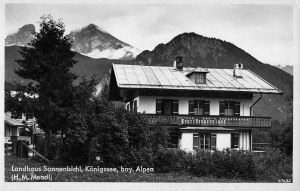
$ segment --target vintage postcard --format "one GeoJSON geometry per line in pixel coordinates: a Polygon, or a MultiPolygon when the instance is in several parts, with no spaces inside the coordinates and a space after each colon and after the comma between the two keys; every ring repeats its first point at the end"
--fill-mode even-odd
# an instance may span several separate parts
{"type": "Polygon", "coordinates": [[[3,62],[3,101],[3,158],[4,168],[2,186],[4,190],[23,189],[23,182],[29,185],[41,185],[30,189],[59,187],[57,182],[67,182],[70,189],[157,189],[230,189],[245,189],[245,182],[253,190],[271,189],[296,190],[297,176],[297,146],[294,142],[298,132],[294,126],[297,120],[294,116],[295,111],[294,91],[298,74],[299,28],[299,2],[282,0],[265,2],[233,1],[229,3],[202,1],[146,1],[46,1],[40,2],[32,1],[11,2],[7,1],[2,4],[5,15],[3,19],[3,62]]]}

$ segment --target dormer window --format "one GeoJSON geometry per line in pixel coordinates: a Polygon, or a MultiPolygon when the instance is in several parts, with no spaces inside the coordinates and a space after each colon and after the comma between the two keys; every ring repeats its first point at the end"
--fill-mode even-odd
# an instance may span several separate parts
{"type": "Polygon", "coordinates": [[[205,73],[195,73],[195,83],[198,84],[205,84],[206,83],[205,80],[205,73]]]}
{"type": "Polygon", "coordinates": [[[207,70],[203,68],[200,67],[193,69],[187,72],[189,73],[185,74],[188,78],[189,78],[196,84],[206,84],[206,74],[209,73],[208,70],[207,70]]]}

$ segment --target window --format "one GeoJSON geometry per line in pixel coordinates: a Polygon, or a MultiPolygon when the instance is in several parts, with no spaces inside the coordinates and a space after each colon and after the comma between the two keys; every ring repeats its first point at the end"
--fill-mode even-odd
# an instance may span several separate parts
{"type": "Polygon", "coordinates": [[[192,115],[209,115],[210,113],[210,103],[209,101],[199,100],[190,100],[189,103],[189,114],[192,115]]]}
{"type": "Polygon", "coordinates": [[[210,134],[200,134],[200,148],[203,149],[209,149],[210,147],[210,134]]]}
{"type": "Polygon", "coordinates": [[[128,110],[129,112],[130,108],[130,104],[128,103],[126,106],[126,110],[128,110]]]}
{"type": "Polygon", "coordinates": [[[206,83],[205,80],[205,74],[203,73],[196,73],[195,76],[195,83],[198,84],[205,84],[206,83]]]}
{"type": "Polygon", "coordinates": [[[240,102],[230,101],[221,101],[220,104],[220,115],[223,116],[240,116],[240,102]]]}
{"type": "Polygon", "coordinates": [[[166,99],[157,99],[156,102],[156,114],[169,114],[178,115],[178,108],[179,110],[178,104],[179,104],[178,100],[166,99]]]}
{"type": "Polygon", "coordinates": [[[203,109],[204,107],[204,102],[202,101],[194,101],[194,115],[203,115],[204,113],[203,109]]]}
{"type": "Polygon", "coordinates": [[[238,148],[239,146],[239,133],[232,133],[231,136],[231,148],[238,148]]]}
{"type": "Polygon", "coordinates": [[[216,147],[216,134],[204,133],[200,133],[198,134],[193,134],[193,148],[194,150],[201,149],[215,149],[216,147]]]}

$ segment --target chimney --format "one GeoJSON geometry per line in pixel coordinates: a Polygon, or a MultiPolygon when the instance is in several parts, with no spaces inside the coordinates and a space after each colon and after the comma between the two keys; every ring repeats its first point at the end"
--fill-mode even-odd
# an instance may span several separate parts
{"type": "Polygon", "coordinates": [[[182,70],[183,66],[183,56],[176,56],[175,59],[175,63],[174,64],[176,68],[176,69],[181,70],[182,70]]]}
{"type": "Polygon", "coordinates": [[[242,78],[243,76],[243,64],[239,63],[240,64],[235,64],[234,67],[233,76],[237,78],[242,78]]]}

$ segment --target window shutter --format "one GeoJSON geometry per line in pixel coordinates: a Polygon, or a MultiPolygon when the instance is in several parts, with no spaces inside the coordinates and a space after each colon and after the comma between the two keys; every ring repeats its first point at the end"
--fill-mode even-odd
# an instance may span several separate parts
{"type": "Polygon", "coordinates": [[[234,105],[234,115],[236,116],[240,116],[240,102],[235,102],[234,105]]]}
{"type": "Polygon", "coordinates": [[[130,101],[130,111],[133,111],[133,101],[130,101]]]}
{"type": "Polygon", "coordinates": [[[193,134],[193,149],[195,150],[199,149],[199,134],[193,134]]]}
{"type": "Polygon", "coordinates": [[[239,134],[237,133],[232,133],[231,136],[231,148],[239,148],[239,134]]]}
{"type": "Polygon", "coordinates": [[[137,100],[134,100],[134,112],[137,112],[137,100]]]}
{"type": "Polygon", "coordinates": [[[220,108],[219,114],[220,112],[220,116],[225,116],[225,102],[224,101],[220,101],[219,105],[220,103],[220,107],[219,110],[220,108]]]}
{"type": "Polygon", "coordinates": [[[158,99],[156,101],[156,114],[162,114],[162,100],[158,99]]]}
{"type": "Polygon", "coordinates": [[[216,134],[211,134],[211,149],[216,149],[216,134]]]}
{"type": "Polygon", "coordinates": [[[172,114],[178,115],[178,104],[179,104],[178,100],[173,100],[173,101],[172,105],[173,103],[172,108],[172,114]]]}
{"type": "Polygon", "coordinates": [[[204,115],[210,115],[210,101],[204,101],[204,115]]]}
{"type": "Polygon", "coordinates": [[[234,146],[235,148],[239,148],[239,134],[237,133],[233,134],[235,135],[234,138],[234,146]]]}
{"type": "Polygon", "coordinates": [[[189,115],[194,115],[194,101],[193,100],[189,100],[189,115]]]}

